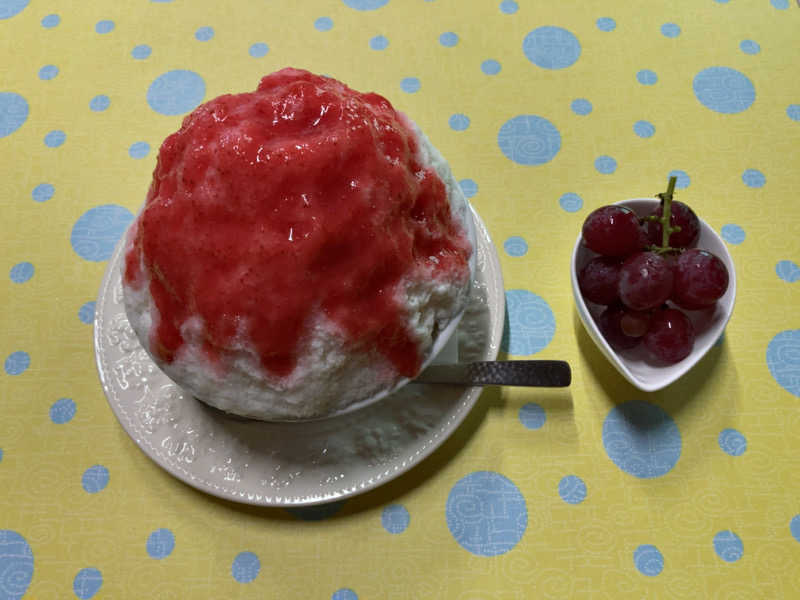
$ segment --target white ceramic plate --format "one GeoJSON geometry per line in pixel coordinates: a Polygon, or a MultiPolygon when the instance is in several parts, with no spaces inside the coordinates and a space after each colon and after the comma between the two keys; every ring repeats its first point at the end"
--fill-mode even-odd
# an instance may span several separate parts
{"type": "MultiPolygon", "coordinates": [[[[162,373],[140,345],[126,317],[123,304],[120,270],[123,246],[122,240],[110,259],[97,300],[94,327],[95,355],[101,383],[111,408],[130,437],[153,460],[172,475],[202,491],[229,500],[263,506],[305,506],[339,500],[370,490],[404,473],[434,451],[456,430],[482,393],[480,388],[411,384],[375,404],[349,414],[319,421],[296,423],[267,423],[231,417],[192,398],[162,373]]],[[[504,319],[504,289],[498,257],[484,224],[473,210],[477,236],[477,266],[470,303],[458,327],[460,360],[494,360],[498,354],[504,319]]]]}
{"type": "MultiPolygon", "coordinates": [[[[571,277],[573,294],[579,317],[593,340],[612,365],[632,384],[639,389],[650,392],[661,389],[671,384],[691,369],[708,351],[721,336],[733,310],[736,293],[736,275],[732,259],[723,240],[707,223],[700,219],[700,236],[696,246],[709,251],[719,257],[728,269],[730,286],[714,308],[701,311],[684,311],[692,322],[695,329],[696,338],[692,352],[684,360],[672,365],[657,364],[647,356],[646,350],[640,345],[633,349],[621,352],[615,352],[601,334],[595,320],[603,311],[605,307],[585,301],[580,293],[577,276],[580,271],[596,254],[584,247],[581,242],[582,237],[579,233],[573,250],[571,262],[571,277]]],[[[615,203],[627,206],[640,216],[645,216],[657,207],[659,200],[650,198],[638,198],[615,203]]]]}

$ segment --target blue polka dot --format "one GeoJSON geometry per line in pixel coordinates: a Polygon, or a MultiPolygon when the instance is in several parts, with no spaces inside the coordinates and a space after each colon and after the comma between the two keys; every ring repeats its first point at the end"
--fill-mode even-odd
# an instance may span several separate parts
{"type": "Polygon", "coordinates": [[[664,558],[658,548],[653,545],[645,544],[647,545],[640,545],[634,552],[634,563],[637,570],[641,573],[647,576],[657,576],[662,572],[664,565],[664,558]]]}
{"type": "Polygon", "coordinates": [[[148,58],[151,54],[152,50],[150,46],[145,44],[141,44],[134,47],[131,52],[131,55],[134,59],[141,60],[148,58]]]}
{"type": "Polygon", "coordinates": [[[795,262],[787,260],[781,260],[776,265],[776,272],[779,278],[786,282],[793,283],[800,280],[800,267],[795,262]]]}
{"type": "Polygon", "coordinates": [[[513,14],[517,12],[519,7],[517,2],[513,0],[503,0],[499,6],[501,12],[505,14],[513,14]]]}
{"type": "Polygon", "coordinates": [[[722,3],[724,4],[729,2],[731,0],[716,0],[714,1],[718,3],[722,3]]]}
{"type": "Polygon", "coordinates": [[[3,451],[4,450],[0,449],[0,462],[2,462],[3,456],[3,451]]]}
{"type": "Polygon", "coordinates": [[[52,148],[56,148],[61,146],[65,142],[66,138],[65,132],[58,130],[54,130],[45,135],[44,141],[45,145],[52,148]]]}
{"type": "Polygon", "coordinates": [[[561,479],[558,486],[558,492],[561,499],[565,502],[571,504],[578,504],[584,501],[587,495],[587,488],[585,483],[580,477],[573,475],[568,475],[561,479]]]}
{"type": "Polygon", "coordinates": [[[793,538],[798,542],[800,542],[800,513],[791,519],[790,524],[790,532],[793,538]]]}
{"type": "Polygon", "coordinates": [[[261,58],[265,56],[269,52],[269,48],[267,44],[259,42],[251,45],[249,49],[249,55],[254,58],[261,58]]]}
{"type": "Polygon", "coordinates": [[[503,350],[512,354],[525,356],[534,354],[544,349],[551,341],[555,333],[556,325],[552,310],[544,299],[530,291],[518,289],[506,290],[506,305],[508,320],[507,326],[504,330],[501,342],[501,346],[503,350]]]}
{"type": "Polygon", "coordinates": [[[358,600],[358,596],[355,591],[349,588],[342,588],[338,590],[331,596],[331,600],[358,600]]]}
{"type": "Polygon", "coordinates": [[[330,31],[333,27],[333,20],[329,17],[318,17],[314,23],[314,27],[319,31],[330,31]]]}
{"type": "Polygon", "coordinates": [[[150,151],[150,146],[147,142],[139,141],[131,145],[128,152],[130,157],[136,159],[141,159],[148,155],[150,151]]]}
{"type": "Polygon", "coordinates": [[[55,424],[65,424],[72,420],[76,412],[76,404],[71,398],[61,398],[52,404],[49,411],[50,420],[55,424]]]}
{"type": "Polygon", "coordinates": [[[778,384],[795,396],[800,397],[800,329],[786,330],[779,333],[769,342],[766,352],[766,360],[768,369],[778,384]]]}
{"type": "Polygon", "coordinates": [[[572,213],[579,211],[583,205],[583,201],[581,197],[574,193],[566,193],[560,197],[559,204],[564,211],[572,213]]]}
{"type": "Polygon", "coordinates": [[[752,40],[743,40],[739,46],[742,51],[743,52],[750,55],[754,55],[759,53],[761,48],[759,44],[752,40]]]}
{"type": "Polygon", "coordinates": [[[682,449],[682,441],[680,431],[672,418],[658,406],[647,402],[635,400],[617,405],[611,410],[604,421],[602,432],[602,439],[605,450],[612,462],[623,471],[638,478],[653,478],[663,476],[673,468],[680,457],[682,449]]]}
{"type": "Polygon", "coordinates": [[[384,529],[391,534],[398,534],[404,532],[408,527],[410,520],[410,516],[407,509],[403,506],[398,504],[394,504],[384,508],[381,518],[381,522],[384,529]]]}
{"type": "Polygon", "coordinates": [[[672,170],[668,175],[668,177],[673,177],[673,176],[677,178],[676,185],[676,189],[684,189],[690,186],[691,180],[690,176],[686,172],[682,170],[672,170]]]}
{"type": "Polygon", "coordinates": [[[446,520],[450,532],[459,545],[471,553],[482,556],[495,556],[503,554],[514,548],[524,535],[528,521],[528,515],[525,499],[515,484],[501,474],[489,471],[478,471],[465,476],[454,485],[449,494],[446,505],[446,520]]]}
{"type": "Polygon", "coordinates": [[[721,559],[727,562],[735,562],[742,558],[744,550],[742,541],[737,534],[729,530],[718,532],[713,539],[713,546],[716,553],[721,559]]]}
{"type": "Polygon", "coordinates": [[[119,205],[110,204],[94,207],[85,212],[76,222],[72,229],[70,239],[73,250],[83,259],[95,262],[105,261],[110,257],[119,239],[133,219],[133,216],[129,210],[119,205]]]}
{"type": "Polygon", "coordinates": [[[748,169],[743,172],[742,176],[742,180],[748,187],[755,188],[760,188],[764,186],[766,182],[766,179],[763,173],[758,170],[754,169],[748,169]]]}
{"type": "Polygon", "coordinates": [[[550,121],[542,117],[534,115],[518,115],[504,123],[498,132],[497,143],[502,153],[509,159],[516,163],[527,166],[544,164],[549,162],[554,158],[561,148],[561,136],[558,130],[550,121]]]}
{"type": "Polygon", "coordinates": [[[653,136],[655,132],[655,128],[653,124],[649,122],[644,120],[640,120],[635,123],[633,128],[636,135],[642,138],[649,138],[653,136]]]}
{"type": "Polygon", "coordinates": [[[45,28],[54,28],[60,24],[60,16],[56,14],[51,14],[44,17],[41,21],[41,25],[45,28]]]}
{"type": "MultiPolygon", "coordinates": [[[[34,556],[31,548],[25,538],[15,531],[9,530],[0,530],[0,592],[3,600],[19,600],[26,594],[34,573],[34,556]]],[[[0,18],[3,18],[3,4],[0,0],[0,18]]]]}
{"type": "Polygon", "coordinates": [[[464,179],[459,182],[460,187],[466,198],[471,198],[477,194],[478,190],[478,186],[476,182],[471,179],[464,179]]]}
{"type": "Polygon", "coordinates": [[[106,110],[110,105],[110,98],[105,95],[97,95],[90,100],[89,106],[92,111],[97,112],[101,112],[106,110]]]}
{"type": "Polygon", "coordinates": [[[444,32],[439,37],[439,42],[442,46],[449,47],[453,47],[457,45],[459,41],[459,37],[456,33],[452,32],[444,32]]]}
{"type": "Polygon", "coordinates": [[[369,42],[370,48],[374,50],[383,50],[387,48],[389,44],[389,40],[383,35],[379,35],[371,38],[369,42]]]}
{"type": "Polygon", "coordinates": [[[109,472],[107,468],[101,465],[94,465],[86,470],[82,476],[81,483],[83,488],[87,493],[94,494],[99,492],[107,487],[109,480],[109,472]]]}
{"type": "Polygon", "coordinates": [[[673,23],[666,23],[661,26],[660,30],[662,34],[666,37],[670,38],[674,38],[679,36],[681,32],[681,28],[677,24],[673,23]]]}
{"type": "Polygon", "coordinates": [[[509,256],[516,257],[524,256],[528,251],[528,245],[524,238],[517,236],[510,236],[503,244],[504,249],[509,256]]]}
{"type": "Polygon", "coordinates": [[[0,0],[0,20],[7,19],[19,14],[28,4],[30,0],[0,0]]]}
{"type": "Polygon", "coordinates": [[[537,430],[542,428],[546,421],[546,413],[543,407],[537,403],[529,402],[520,407],[518,413],[518,417],[523,426],[531,430],[537,430]]]}
{"type": "Polygon", "coordinates": [[[777,9],[781,10],[785,10],[788,9],[789,5],[789,1],[787,0],[770,0],[772,6],[777,9]]]}
{"type": "Polygon", "coordinates": [[[419,91],[421,87],[421,83],[419,79],[415,77],[407,77],[402,80],[400,85],[402,90],[407,93],[415,93],[419,91]]]}
{"type": "Polygon", "coordinates": [[[578,59],[581,53],[581,46],[577,38],[568,30],[553,26],[544,26],[529,32],[523,40],[523,52],[528,59],[539,67],[549,69],[562,69],[573,65],[578,59]]]}
{"type": "Polygon", "coordinates": [[[351,8],[362,11],[376,10],[387,4],[389,0],[343,0],[344,4],[351,8]]]}
{"type": "Polygon", "coordinates": [[[249,551],[245,551],[239,553],[234,559],[231,566],[231,573],[234,579],[240,583],[249,583],[256,579],[260,571],[261,564],[257,555],[249,551]]]}
{"type": "Polygon", "coordinates": [[[172,531],[166,528],[160,528],[152,532],[148,537],[146,544],[146,550],[148,555],[152,558],[160,560],[166,558],[173,552],[175,545],[175,537],[172,531]]]}
{"type": "Polygon", "coordinates": [[[205,26],[197,29],[195,35],[196,40],[204,42],[212,39],[215,33],[212,27],[205,26]]]}
{"type": "Polygon", "coordinates": [[[35,270],[34,265],[29,262],[21,262],[16,264],[10,269],[9,276],[12,282],[19,284],[27,282],[33,277],[35,270]]]}
{"type": "Polygon", "coordinates": [[[755,88],[749,78],[739,71],[726,67],[715,66],[704,69],[697,74],[693,81],[694,96],[706,107],[716,112],[727,114],[734,114],[742,112],[751,106],[755,100],[756,96],[755,88]]]}
{"type": "Polygon", "coordinates": [[[597,28],[602,31],[607,32],[613,31],[617,25],[615,20],[611,18],[607,17],[597,18],[596,24],[597,28]]]}
{"type": "Polygon", "coordinates": [[[5,137],[15,132],[26,122],[29,112],[29,107],[27,102],[21,95],[11,92],[0,92],[0,138],[5,137]]]}
{"type": "Polygon", "coordinates": [[[101,34],[106,34],[112,31],[115,27],[115,23],[110,20],[103,20],[98,22],[95,26],[96,33],[101,34]]]}
{"type": "Polygon", "coordinates": [[[497,61],[493,59],[489,59],[482,62],[481,67],[482,72],[487,75],[494,75],[499,74],[502,68],[501,64],[497,61]]]}
{"type": "Polygon", "coordinates": [[[746,233],[739,225],[733,224],[726,224],[721,229],[721,235],[725,241],[731,244],[737,245],[742,243],[746,237],[746,233]]]}
{"type": "Polygon", "coordinates": [[[201,103],[206,93],[206,87],[203,78],[195,72],[187,70],[172,70],[161,75],[152,82],[147,91],[147,101],[151,108],[158,113],[169,116],[180,115],[190,111],[201,103]]]}
{"type": "Polygon", "coordinates": [[[658,80],[657,74],[653,71],[649,69],[644,69],[637,72],[636,77],[638,82],[643,85],[654,85],[658,80]]]}
{"type": "Polygon", "coordinates": [[[76,575],[73,582],[73,590],[76,596],[82,600],[87,600],[93,597],[100,589],[103,582],[102,574],[97,568],[83,568],[76,575]]]}
{"type": "Polygon", "coordinates": [[[581,98],[572,101],[571,105],[571,109],[575,114],[583,116],[587,115],[591,113],[593,109],[591,102],[585,99],[581,98]]]}
{"type": "Polygon", "coordinates": [[[89,301],[81,306],[78,312],[78,316],[80,321],[85,324],[92,324],[94,319],[95,313],[95,301],[89,301]]]}
{"type": "Polygon", "coordinates": [[[46,65],[41,67],[38,73],[38,77],[42,80],[52,80],[57,76],[59,72],[59,68],[54,65],[46,65]]]}
{"type": "Polygon", "coordinates": [[[9,375],[15,376],[23,373],[29,368],[31,360],[29,354],[23,351],[15,351],[8,356],[5,360],[4,365],[5,372],[9,375]]]}
{"type": "Polygon", "coordinates": [[[448,123],[451,129],[457,131],[461,131],[465,130],[469,127],[471,122],[469,118],[463,114],[458,113],[450,116],[448,123]]]}
{"type": "Polygon", "coordinates": [[[330,517],[338,513],[344,505],[346,501],[340,501],[336,502],[330,502],[322,504],[310,506],[292,507],[285,509],[291,514],[297,518],[306,521],[320,521],[330,517]]]}
{"type": "Polygon", "coordinates": [[[746,450],[747,446],[747,442],[745,437],[742,433],[735,429],[727,428],[720,432],[718,439],[718,443],[721,449],[727,454],[737,457],[742,455],[746,450]]]}
{"type": "MultiPolygon", "coordinates": [[[[795,121],[800,121],[800,104],[792,104],[787,107],[786,112],[787,116],[791,119],[795,121]]],[[[0,117],[0,137],[2,137],[2,133],[1,114],[0,117]]]]}
{"type": "Polygon", "coordinates": [[[611,156],[604,155],[597,158],[594,162],[595,169],[602,174],[612,174],[616,171],[617,167],[617,161],[611,156]]]}

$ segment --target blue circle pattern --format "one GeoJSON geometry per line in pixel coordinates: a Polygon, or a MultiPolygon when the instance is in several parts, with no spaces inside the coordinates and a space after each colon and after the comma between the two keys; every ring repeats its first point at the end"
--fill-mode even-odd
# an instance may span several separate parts
{"type": "Polygon", "coordinates": [[[754,169],[748,169],[743,172],[742,176],[742,180],[748,187],[755,188],[760,188],[764,186],[766,182],[766,179],[764,175],[761,171],[754,169]]]}
{"type": "Polygon", "coordinates": [[[148,537],[146,544],[146,551],[151,558],[160,560],[166,558],[173,552],[175,545],[175,537],[172,531],[166,528],[161,528],[152,532],[148,537]]]}
{"type": "Polygon", "coordinates": [[[331,600],[358,600],[358,597],[354,590],[347,588],[341,588],[335,592],[331,597],[331,600]]]}
{"type": "Polygon", "coordinates": [[[12,282],[19,284],[27,282],[33,277],[35,270],[33,263],[27,262],[21,262],[16,264],[10,269],[9,276],[12,282]]]}
{"type": "Polygon", "coordinates": [[[559,200],[559,204],[564,211],[572,213],[579,211],[583,205],[583,201],[581,197],[574,193],[564,193],[559,200]]]}
{"type": "Polygon", "coordinates": [[[716,554],[723,560],[727,562],[735,562],[742,558],[744,550],[742,541],[737,534],[729,530],[718,532],[713,539],[713,544],[716,554]]]}
{"type": "Polygon", "coordinates": [[[678,37],[680,35],[681,31],[680,27],[674,23],[666,23],[661,26],[660,31],[665,37],[672,38],[678,37]]]}
{"type": "Polygon", "coordinates": [[[127,209],[118,205],[109,204],[91,208],[78,219],[72,229],[70,240],[73,250],[83,259],[95,262],[105,261],[110,257],[119,239],[133,219],[132,213],[127,209]]]}
{"type": "Polygon", "coordinates": [[[800,543],[800,513],[791,519],[789,528],[791,534],[796,541],[800,543]]]}
{"type": "Polygon", "coordinates": [[[669,178],[674,176],[677,178],[676,185],[676,189],[684,189],[690,186],[691,180],[690,176],[684,171],[680,170],[673,170],[668,174],[669,178]]]}
{"type": "Polygon", "coordinates": [[[756,97],[755,89],[750,79],[739,71],[727,67],[713,66],[700,71],[693,80],[693,90],[696,97],[705,107],[717,112],[725,114],[734,114],[742,112],[752,105],[756,97]]]}
{"type": "Polygon", "coordinates": [[[800,267],[795,262],[787,260],[782,260],[776,264],[776,272],[779,278],[789,283],[793,283],[800,280],[800,267]]]}
{"type": "Polygon", "coordinates": [[[99,492],[107,487],[109,480],[109,472],[107,468],[101,465],[94,465],[86,470],[82,476],[81,483],[83,488],[87,493],[94,494],[99,492]]]}
{"type": "MultiPolygon", "coordinates": [[[[786,112],[787,116],[791,119],[795,121],[800,121],[800,104],[792,104],[787,107],[786,112]]],[[[0,132],[0,138],[2,135],[0,132]]]]}
{"type": "Polygon", "coordinates": [[[752,40],[743,40],[740,44],[740,49],[745,53],[750,55],[754,55],[760,53],[760,45],[756,42],[752,40]]]}
{"type": "MultiPolygon", "coordinates": [[[[33,577],[34,569],[34,556],[31,548],[25,538],[15,531],[9,530],[0,530],[0,592],[3,600],[19,600],[25,595],[33,577]]],[[[0,4],[0,16],[2,16],[2,4],[0,4]]]]}
{"type": "Polygon", "coordinates": [[[314,23],[314,27],[319,31],[324,32],[331,30],[333,27],[333,20],[329,17],[326,16],[317,18],[314,23]]]}
{"type": "Polygon", "coordinates": [[[259,42],[251,45],[248,52],[251,57],[256,58],[261,58],[265,56],[269,52],[269,48],[267,44],[259,42]]]}
{"type": "Polygon", "coordinates": [[[781,10],[785,10],[789,8],[789,4],[788,0],[770,0],[772,6],[777,9],[781,10]]]}
{"type": "Polygon", "coordinates": [[[657,74],[653,71],[649,69],[644,69],[637,72],[636,77],[638,82],[643,85],[654,85],[658,80],[657,74]]]}
{"type": "Polygon", "coordinates": [[[657,576],[663,571],[664,565],[664,560],[663,556],[656,546],[646,544],[638,546],[634,552],[634,565],[639,572],[647,576],[657,576]]]}
{"type": "Polygon", "coordinates": [[[680,431],[672,418],[658,406],[644,401],[633,400],[615,406],[609,413],[604,421],[602,431],[602,439],[605,451],[613,463],[623,471],[638,478],[648,479],[663,476],[673,468],[679,459],[682,451],[682,441],[680,431]]]}
{"type": "Polygon", "coordinates": [[[408,511],[404,506],[397,504],[387,506],[382,512],[381,522],[384,529],[391,534],[398,534],[404,532],[407,528],[410,522],[410,516],[408,511]]]}
{"type": "Polygon", "coordinates": [[[203,26],[205,27],[198,28],[195,33],[195,38],[199,41],[205,42],[211,40],[214,36],[215,33],[213,27],[203,26]]]}
{"type": "Polygon", "coordinates": [[[546,413],[543,407],[537,403],[529,402],[520,407],[518,413],[518,417],[523,426],[530,430],[537,430],[542,428],[546,421],[546,413]]]}
{"type": "Polygon", "coordinates": [[[513,0],[503,0],[500,4],[499,9],[500,7],[501,12],[505,14],[513,14],[517,12],[519,7],[517,2],[513,0]]]}
{"type": "Polygon", "coordinates": [[[330,502],[318,505],[303,507],[291,507],[285,510],[297,518],[306,521],[320,521],[330,517],[338,513],[344,505],[346,501],[340,501],[336,502],[330,502]]]}
{"type": "Polygon", "coordinates": [[[617,25],[615,20],[611,18],[607,17],[597,18],[596,24],[597,28],[602,31],[607,32],[613,31],[617,25]]]}
{"type": "Polygon", "coordinates": [[[54,28],[60,24],[60,16],[56,14],[51,14],[44,17],[41,21],[41,25],[45,28],[54,28]]]}
{"type": "Polygon", "coordinates": [[[766,361],[768,369],[778,384],[795,396],[800,397],[800,329],[786,330],[779,333],[769,342],[766,352],[766,361]]]}
{"type": "Polygon", "coordinates": [[[131,52],[131,55],[134,59],[141,60],[148,58],[151,54],[152,50],[150,46],[145,44],[141,44],[134,47],[131,52]]]}
{"type": "Polygon", "coordinates": [[[506,305],[508,321],[503,333],[501,344],[503,350],[515,355],[525,356],[534,354],[544,349],[552,340],[555,334],[556,324],[552,310],[544,299],[528,290],[514,289],[506,291],[506,305]]]}
{"type": "Polygon", "coordinates": [[[0,0],[0,20],[11,18],[21,12],[28,4],[30,0],[0,0]]]}
{"type": "Polygon", "coordinates": [[[41,67],[38,73],[39,79],[44,80],[52,80],[57,76],[59,72],[59,68],[54,65],[46,65],[41,67]]]}
{"type": "Polygon", "coordinates": [[[97,23],[95,27],[96,33],[101,34],[106,34],[111,32],[115,27],[115,23],[110,20],[102,20],[97,23]]]}
{"type": "Polygon", "coordinates": [[[505,122],[498,131],[497,142],[502,153],[509,159],[518,164],[529,166],[544,164],[551,161],[561,149],[561,136],[558,130],[548,119],[535,115],[518,115],[505,122]]]}
{"type": "Polygon", "coordinates": [[[402,80],[400,85],[402,90],[407,93],[415,93],[419,91],[421,87],[421,83],[419,79],[415,77],[407,77],[402,80]]]}
{"type": "Polygon", "coordinates": [[[502,68],[501,64],[497,61],[493,59],[489,59],[482,62],[481,67],[482,72],[487,75],[494,75],[499,74],[502,68]]]}
{"type": "Polygon", "coordinates": [[[523,40],[523,52],[528,59],[539,67],[549,69],[562,69],[573,65],[581,55],[581,46],[574,34],[563,28],[552,26],[544,26],[529,32],[523,40]]]}
{"type": "Polygon", "coordinates": [[[735,457],[741,456],[746,450],[747,446],[747,442],[745,437],[742,433],[735,429],[727,428],[720,432],[718,439],[718,443],[720,447],[725,453],[735,457]]]}
{"type": "Polygon", "coordinates": [[[465,476],[454,485],[449,494],[446,505],[446,519],[448,527],[455,540],[466,550],[479,556],[494,556],[506,553],[515,547],[525,533],[528,521],[528,515],[525,499],[515,484],[501,474],[489,471],[478,471],[465,476]]]}
{"type": "Polygon", "coordinates": [[[260,571],[261,566],[260,561],[257,555],[248,551],[240,553],[235,557],[231,566],[231,573],[234,579],[240,583],[249,583],[256,579],[260,571]]]}
{"type": "Polygon", "coordinates": [[[612,174],[616,171],[617,167],[617,162],[612,156],[604,155],[597,158],[594,162],[595,169],[602,174],[612,174]]]}
{"type": "Polygon", "coordinates": [[[651,123],[644,120],[640,120],[635,123],[633,128],[636,135],[642,138],[649,138],[653,136],[655,132],[655,126],[651,123]]]}
{"type": "Polygon", "coordinates": [[[4,362],[4,370],[9,375],[16,376],[22,374],[29,368],[31,360],[29,354],[23,351],[15,351],[6,358],[4,362]]]}
{"type": "Polygon", "coordinates": [[[206,93],[206,87],[203,78],[195,72],[188,70],[172,70],[161,75],[152,82],[147,91],[147,102],[153,110],[160,114],[170,116],[180,115],[190,111],[201,103],[206,93]]]}
{"type": "Polygon", "coordinates": [[[721,229],[721,235],[726,242],[736,245],[740,244],[746,239],[746,234],[743,228],[735,224],[726,224],[721,229]]]}
{"type": "Polygon", "coordinates": [[[578,504],[584,501],[587,495],[587,487],[585,483],[580,477],[573,475],[568,475],[561,479],[558,486],[558,492],[561,499],[565,502],[571,504],[578,504]]]}
{"type": "Polygon", "coordinates": [[[95,301],[89,301],[81,306],[78,312],[78,316],[80,321],[85,324],[92,324],[94,319],[95,311],[95,301]]]}
{"type": "Polygon", "coordinates": [[[82,568],[76,575],[73,582],[73,590],[76,596],[82,600],[87,600],[95,596],[100,589],[103,582],[102,574],[97,568],[82,568]]]}
{"type": "Polygon", "coordinates": [[[136,159],[141,159],[147,156],[150,151],[150,146],[147,142],[139,141],[131,145],[128,152],[130,157],[136,159]]]}
{"type": "Polygon", "coordinates": [[[456,33],[452,32],[444,32],[439,37],[439,42],[442,46],[447,47],[453,47],[457,45],[459,41],[459,37],[456,33]]]}
{"type": "Polygon", "coordinates": [[[517,236],[510,236],[503,244],[504,249],[509,256],[516,257],[524,256],[528,251],[528,245],[524,238],[517,236]]]}
{"type": "Polygon", "coordinates": [[[21,95],[11,92],[0,92],[0,138],[6,137],[19,129],[27,120],[29,112],[29,107],[27,101],[21,95]]]}
{"type": "Polygon", "coordinates": [[[343,0],[344,4],[351,8],[362,11],[375,10],[387,4],[389,0],[343,0]]]}
{"type": "Polygon", "coordinates": [[[474,180],[470,179],[464,179],[459,182],[460,188],[464,195],[468,199],[473,197],[477,194],[478,190],[478,185],[474,180]]]}
{"type": "Polygon", "coordinates": [[[575,114],[583,116],[587,115],[591,113],[593,109],[591,102],[585,99],[581,98],[572,101],[571,105],[571,109],[575,114]]]}
{"type": "Polygon", "coordinates": [[[97,112],[101,112],[106,110],[110,105],[110,100],[108,96],[104,95],[97,95],[90,100],[89,106],[92,111],[97,112]]]}
{"type": "Polygon", "coordinates": [[[72,420],[76,412],[76,404],[71,398],[61,398],[52,404],[49,411],[49,415],[52,422],[59,425],[67,423],[72,420]]]}
{"type": "Polygon", "coordinates": [[[465,130],[469,127],[471,122],[468,116],[460,113],[451,115],[449,119],[448,123],[451,129],[457,131],[461,131],[465,130]]]}
{"type": "Polygon", "coordinates": [[[380,51],[385,49],[389,46],[389,41],[386,37],[382,35],[378,35],[370,39],[369,44],[371,49],[380,51]]]}
{"type": "Polygon", "coordinates": [[[54,130],[45,135],[44,141],[45,145],[51,148],[55,148],[60,147],[64,143],[66,139],[66,135],[63,131],[59,130],[54,130]]]}

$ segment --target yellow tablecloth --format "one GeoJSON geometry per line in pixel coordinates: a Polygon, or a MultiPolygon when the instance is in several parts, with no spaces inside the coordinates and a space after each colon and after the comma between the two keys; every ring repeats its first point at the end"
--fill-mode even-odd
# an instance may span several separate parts
{"type": "Polygon", "coordinates": [[[361,598],[796,598],[800,596],[800,240],[800,81],[796,62],[800,7],[788,0],[683,0],[679,2],[364,0],[305,2],[151,0],[79,2],[0,0],[0,203],[0,332],[0,598],[361,598]],[[370,493],[312,512],[254,508],[214,499],[182,484],[153,464],[125,434],[107,405],[95,371],[92,338],[93,303],[110,251],[144,198],[160,142],[196,104],[225,92],[253,90],[262,75],[289,64],[337,77],[356,89],[381,93],[416,120],[446,157],[495,241],[505,277],[510,327],[504,349],[511,356],[568,359],[575,373],[569,391],[508,389],[486,393],[462,427],[433,456],[402,477],[370,493]],[[679,174],[677,194],[726,239],[739,276],[736,309],[722,341],[687,375],[663,391],[649,394],[634,389],[607,363],[583,330],[572,303],[568,267],[572,244],[588,211],[609,202],[659,193],[671,172],[679,174]]]}

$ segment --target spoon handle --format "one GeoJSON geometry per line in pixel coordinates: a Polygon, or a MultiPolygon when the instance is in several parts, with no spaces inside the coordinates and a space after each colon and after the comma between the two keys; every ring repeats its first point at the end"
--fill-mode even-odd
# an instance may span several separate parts
{"type": "Polygon", "coordinates": [[[425,383],[438,383],[477,386],[494,385],[540,387],[568,387],[571,382],[571,371],[568,362],[553,360],[515,360],[511,361],[491,361],[428,366],[414,381],[425,383]]]}

